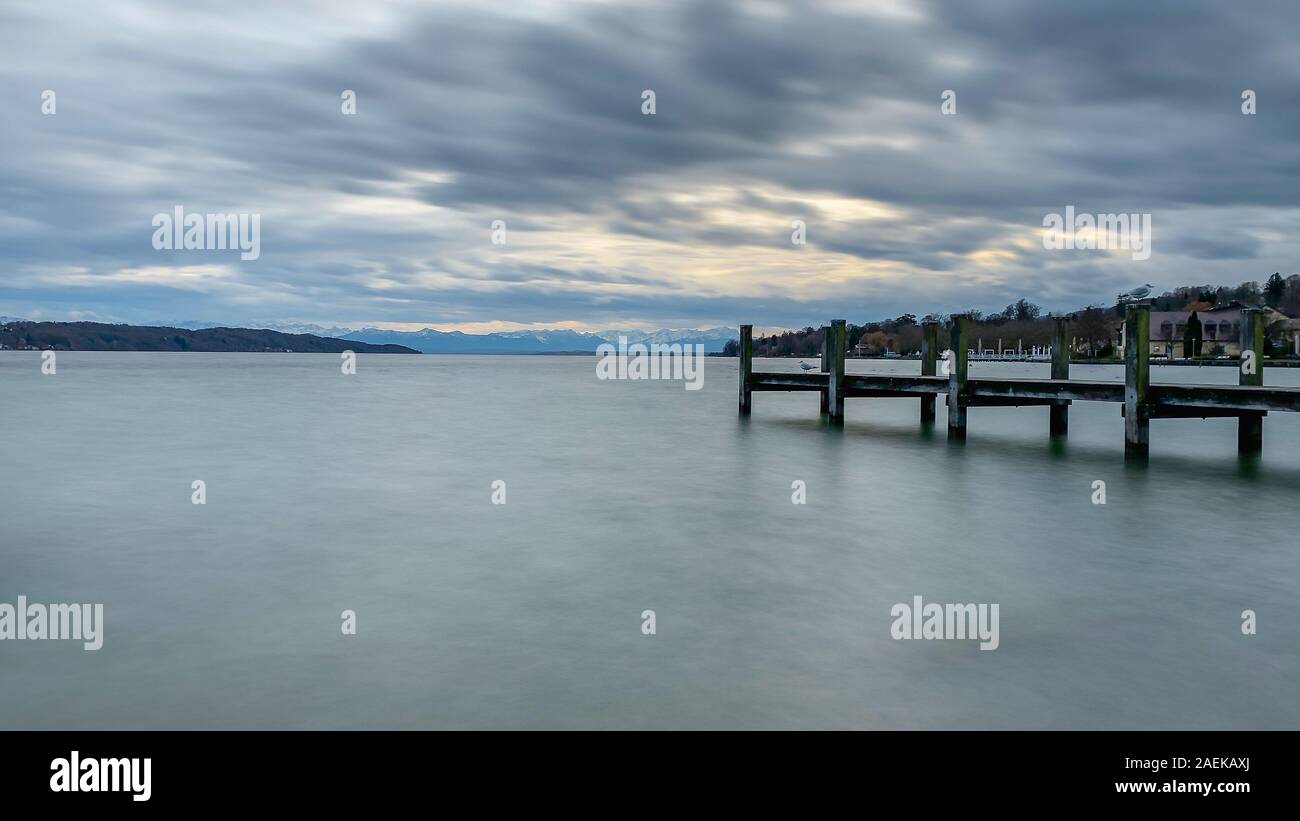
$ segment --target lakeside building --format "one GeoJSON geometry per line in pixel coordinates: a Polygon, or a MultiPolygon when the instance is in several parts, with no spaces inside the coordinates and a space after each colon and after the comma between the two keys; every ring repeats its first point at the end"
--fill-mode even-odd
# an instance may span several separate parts
{"type": "MultiPolygon", "coordinates": [[[[1202,355],[1219,355],[1240,356],[1241,311],[1244,305],[1237,301],[1196,313],[1201,326],[1202,355]]],[[[1150,316],[1149,343],[1151,356],[1174,358],[1186,358],[1192,352],[1183,350],[1190,311],[1151,311],[1150,316]]],[[[1269,307],[1264,307],[1264,324],[1270,339],[1285,339],[1289,347],[1294,347],[1296,335],[1300,332],[1300,321],[1289,317],[1269,307]]]]}

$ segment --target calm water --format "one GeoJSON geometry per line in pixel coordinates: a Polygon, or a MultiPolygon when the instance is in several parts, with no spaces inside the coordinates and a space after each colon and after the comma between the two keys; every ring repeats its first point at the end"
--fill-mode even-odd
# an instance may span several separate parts
{"type": "MultiPolygon", "coordinates": [[[[946,443],[942,403],[934,432],[919,429],[916,399],[849,400],[843,430],[821,425],[815,394],[757,394],[751,419],[736,417],[736,360],[708,360],[704,390],[689,393],[677,382],[598,382],[592,357],[361,356],[356,376],[341,376],[337,355],[60,353],[57,376],[41,376],[36,353],[0,353],[0,601],[104,602],[105,647],[86,653],[77,642],[0,641],[0,728],[801,727],[926,728],[1300,728],[1299,416],[1275,413],[1265,421],[1266,452],[1257,465],[1237,461],[1234,420],[1155,420],[1149,468],[1124,467],[1118,405],[1075,403],[1065,446],[1048,444],[1046,408],[972,409],[966,445],[946,443]],[[928,601],[1000,603],[1000,648],[988,653],[965,641],[892,641],[890,608],[918,593],[928,601]],[[341,610],[358,612],[358,636],[340,635],[341,610]],[[1242,636],[1240,612],[1258,612],[1258,636],[1242,636]],[[657,611],[657,636],[642,636],[640,612],[657,611]],[[190,504],[192,480],[207,482],[207,506],[190,504]],[[1092,481],[1107,482],[1108,505],[1090,504],[1092,481]],[[490,505],[491,482],[507,482],[507,505],[490,505]],[[808,505],[791,504],[793,480],[807,482],[808,505]]],[[[1152,368],[1154,381],[1233,382],[1232,369],[1152,368]]],[[[972,374],[1047,375],[1047,364],[973,364],[972,374]]],[[[849,371],[917,372],[917,362],[849,363],[849,371]]],[[[1122,369],[1075,366],[1074,377],[1122,379],[1122,369]]],[[[1268,372],[1267,384],[1300,384],[1300,370],[1268,372]]],[[[760,362],[760,369],[797,369],[784,360],[760,362]]]]}

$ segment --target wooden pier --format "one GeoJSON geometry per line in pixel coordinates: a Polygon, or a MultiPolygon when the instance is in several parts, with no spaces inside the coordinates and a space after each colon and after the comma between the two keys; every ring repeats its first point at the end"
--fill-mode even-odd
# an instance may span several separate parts
{"type": "Polygon", "coordinates": [[[939,323],[924,322],[920,375],[845,374],[846,320],[835,320],[825,329],[820,372],[776,373],[753,371],[752,325],[740,325],[739,413],[750,414],[754,392],[777,391],[818,391],[822,412],[833,423],[843,423],[845,398],[919,397],[921,424],[934,424],[936,398],[946,397],[949,439],[964,440],[969,408],[1036,405],[1049,407],[1049,435],[1062,437],[1068,433],[1068,408],[1074,400],[1118,403],[1124,419],[1126,457],[1144,461],[1148,456],[1150,423],[1152,419],[1230,417],[1238,418],[1238,448],[1241,453],[1258,453],[1262,448],[1263,417],[1270,411],[1300,412],[1300,388],[1263,387],[1263,312],[1254,308],[1242,310],[1241,335],[1242,358],[1238,385],[1151,384],[1149,356],[1149,305],[1129,305],[1126,310],[1125,382],[1070,380],[1068,320],[1057,318],[1049,379],[970,379],[968,355],[972,319],[967,315],[953,315],[944,376],[939,371],[939,323]],[[1253,369],[1244,367],[1253,353],[1253,369]]]}

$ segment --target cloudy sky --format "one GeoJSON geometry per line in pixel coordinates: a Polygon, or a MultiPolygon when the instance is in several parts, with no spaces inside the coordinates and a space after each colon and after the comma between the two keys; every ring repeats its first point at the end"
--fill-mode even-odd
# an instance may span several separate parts
{"type": "Polygon", "coordinates": [[[1052,310],[1103,302],[1137,284],[1232,283],[1300,269],[1300,4],[1201,2],[696,2],[212,2],[49,2],[0,6],[0,314],[43,319],[263,321],[438,328],[791,326],[1002,306],[1022,295],[1052,310]],[[261,256],[243,262],[236,251],[154,250],[152,218],[179,205],[188,211],[261,214],[261,256]],[[1043,219],[1070,206],[1084,213],[1151,213],[1152,258],[1137,262],[1128,251],[1043,249],[1043,219]],[[1257,115],[1242,114],[1242,90],[1256,92],[1257,115]],[[806,246],[791,243],[793,220],[806,223],[806,246]],[[343,114],[340,94],[356,92],[356,115],[343,114]],[[942,94],[956,92],[956,115],[941,113],[942,94]],[[505,245],[492,243],[493,220],[506,223],[505,245]],[[56,114],[41,112],[45,90],[55,91],[56,114]],[[646,89],[655,91],[655,114],[641,113],[646,89]]]}

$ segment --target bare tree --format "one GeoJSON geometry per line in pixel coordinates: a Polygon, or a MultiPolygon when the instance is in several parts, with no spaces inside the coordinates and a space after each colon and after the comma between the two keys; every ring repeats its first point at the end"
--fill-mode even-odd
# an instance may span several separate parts
{"type": "Polygon", "coordinates": [[[1073,326],[1074,335],[1083,341],[1087,346],[1089,356],[1095,356],[1097,350],[1110,340],[1112,331],[1112,321],[1107,310],[1099,307],[1091,306],[1076,314],[1073,326]]]}

